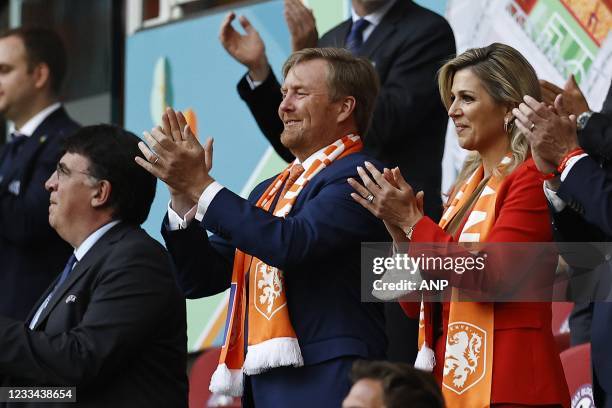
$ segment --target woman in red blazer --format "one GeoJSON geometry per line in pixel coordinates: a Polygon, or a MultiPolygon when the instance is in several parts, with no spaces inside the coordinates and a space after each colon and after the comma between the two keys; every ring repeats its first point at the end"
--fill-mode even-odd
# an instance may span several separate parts
{"type": "MultiPolygon", "coordinates": [[[[450,194],[442,220],[437,224],[422,213],[423,192],[415,194],[397,168],[380,173],[368,163],[358,169],[363,184],[349,180],[356,191],[352,197],[384,221],[395,243],[408,241],[422,243],[484,242],[488,243],[531,242],[547,242],[553,240],[547,205],[542,186],[542,178],[530,157],[528,142],[515,126],[511,110],[520,104],[525,94],[540,99],[539,84],[534,70],[519,52],[506,45],[495,43],[487,47],[469,50],[446,63],[439,72],[439,87],[442,99],[455,126],[461,147],[472,151],[450,194]]],[[[569,407],[569,394],[551,328],[551,302],[452,302],[436,303],[421,304],[420,349],[415,366],[433,371],[441,385],[448,407],[519,407],[528,406],[569,407]]],[[[455,297],[465,288],[491,290],[514,282],[508,259],[492,256],[481,273],[433,271],[430,276],[448,278],[455,297]]],[[[531,273],[528,255],[521,253],[512,260],[514,270],[531,273]]],[[[415,316],[419,314],[419,303],[402,303],[406,313],[415,316]]],[[[554,275],[554,263],[542,271],[549,276],[554,275]]],[[[541,276],[543,262],[537,262],[541,276]]]]}

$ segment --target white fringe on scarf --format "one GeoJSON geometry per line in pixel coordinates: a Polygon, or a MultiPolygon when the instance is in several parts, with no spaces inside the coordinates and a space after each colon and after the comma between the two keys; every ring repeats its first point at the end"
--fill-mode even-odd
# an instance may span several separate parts
{"type": "Polygon", "coordinates": [[[240,369],[233,369],[231,370],[224,364],[219,364],[212,376],[210,381],[209,390],[213,393],[238,397],[242,396],[243,392],[243,371],[240,369]]]}
{"type": "Polygon", "coordinates": [[[299,367],[304,365],[297,338],[287,337],[276,337],[257,344],[248,346],[243,368],[245,375],[254,375],[259,374],[273,368],[287,366],[299,367]]]}
{"type": "Polygon", "coordinates": [[[426,343],[423,343],[417,355],[414,365],[415,368],[428,372],[432,372],[436,364],[435,355],[434,351],[428,347],[426,343]]]}

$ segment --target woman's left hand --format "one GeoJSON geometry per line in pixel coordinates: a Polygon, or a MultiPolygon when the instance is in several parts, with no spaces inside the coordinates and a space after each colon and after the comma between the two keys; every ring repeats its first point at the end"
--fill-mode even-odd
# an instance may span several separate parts
{"type": "Polygon", "coordinates": [[[390,174],[383,175],[375,166],[366,161],[365,166],[366,170],[361,167],[356,167],[363,184],[351,178],[346,181],[357,191],[350,196],[378,218],[390,225],[394,225],[405,231],[416,224],[423,216],[423,191],[415,195],[412,188],[405,180],[397,167],[391,170],[390,174]],[[388,181],[392,178],[393,182],[388,181]]]}

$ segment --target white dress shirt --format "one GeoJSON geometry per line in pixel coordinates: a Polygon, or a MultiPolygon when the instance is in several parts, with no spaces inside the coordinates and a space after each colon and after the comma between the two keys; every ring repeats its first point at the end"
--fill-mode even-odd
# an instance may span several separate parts
{"type": "Polygon", "coordinates": [[[50,105],[39,112],[28,120],[20,129],[16,129],[13,123],[10,124],[9,129],[10,133],[16,132],[22,135],[27,136],[31,136],[42,122],[50,115],[62,106],[60,102],[57,102],[50,105]]]}
{"type": "MultiPolygon", "coordinates": [[[[561,212],[565,208],[567,204],[559,197],[558,198],[557,192],[549,187],[545,181],[544,186],[544,192],[546,197],[549,202],[553,207],[556,212],[561,212]]],[[[582,158],[587,156],[589,156],[585,153],[573,157],[569,159],[565,168],[560,177],[561,182],[564,181],[574,165],[582,158]]]]}
{"type": "Polygon", "coordinates": [[[351,17],[354,24],[357,21],[362,18],[371,23],[363,30],[362,35],[363,43],[365,43],[371,34],[374,30],[380,23],[384,17],[394,4],[396,0],[394,1],[389,1],[388,3],[372,13],[362,17],[358,15],[353,7],[351,7],[351,17]]]}
{"type": "MultiPolygon", "coordinates": [[[[198,221],[201,222],[208,208],[215,197],[224,187],[220,183],[213,181],[202,193],[196,206],[192,207],[182,218],[171,206],[171,200],[168,204],[168,222],[169,230],[173,231],[180,229],[185,229],[194,218],[198,221]]],[[[303,165],[304,169],[308,169],[315,159],[316,155],[328,147],[327,145],[304,160],[303,165]]],[[[292,164],[296,164],[300,163],[299,159],[296,158],[292,164]]]]}

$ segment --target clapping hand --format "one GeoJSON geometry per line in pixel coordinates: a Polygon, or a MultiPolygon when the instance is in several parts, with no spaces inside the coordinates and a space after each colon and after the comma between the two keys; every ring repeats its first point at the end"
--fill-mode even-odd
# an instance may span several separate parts
{"type": "Polygon", "coordinates": [[[312,11],[304,6],[301,0],[285,0],[284,16],[291,36],[292,51],[297,51],[306,48],[316,47],[318,39],[318,33],[316,27],[315,19],[312,11]]]}
{"type": "Polygon", "coordinates": [[[350,196],[377,217],[384,221],[390,233],[396,242],[406,241],[405,231],[416,224],[423,216],[423,201],[424,195],[422,191],[415,194],[412,188],[405,180],[397,167],[391,170],[387,169],[382,173],[369,162],[365,162],[365,169],[359,166],[357,170],[362,182],[360,183],[351,177],[347,181],[357,192],[350,196]]]}
{"type": "Polygon", "coordinates": [[[209,174],[212,167],[213,151],[213,140],[208,138],[203,147],[190,129],[185,118],[181,112],[177,112],[168,107],[162,118],[162,126],[155,127],[149,132],[143,132],[146,143],[142,142],[138,145],[146,160],[139,157],[135,158],[136,162],[150,173],[167,184],[172,196],[172,207],[182,216],[197,202],[204,189],[214,181],[209,174]]]}
{"type": "Polygon", "coordinates": [[[562,94],[563,106],[563,112],[577,116],[584,112],[590,110],[586,99],[577,84],[573,75],[570,75],[563,89],[545,80],[540,80],[540,87],[542,95],[542,99],[544,103],[550,106],[554,106],[557,96],[562,94]]]}
{"type": "Polygon", "coordinates": [[[249,76],[256,81],[264,81],[270,72],[268,61],[265,52],[265,46],[259,34],[246,17],[240,16],[238,20],[245,31],[245,35],[238,33],[231,24],[236,17],[235,13],[229,12],[221,24],[219,38],[222,45],[231,56],[239,62],[247,67],[249,71],[249,76]]]}
{"type": "Polygon", "coordinates": [[[548,106],[544,103],[538,101],[527,94],[524,98],[524,102],[520,104],[518,108],[513,109],[513,114],[516,118],[516,126],[526,136],[530,143],[534,161],[539,170],[544,173],[553,173],[564,156],[578,147],[576,124],[576,116],[566,111],[564,107],[564,94],[558,94],[554,101],[554,106],[548,106]]]}

